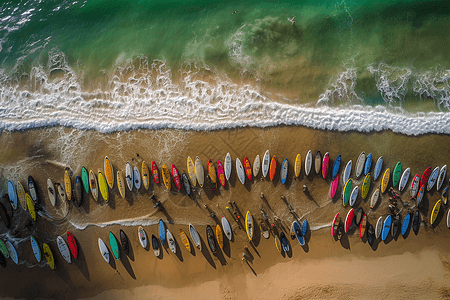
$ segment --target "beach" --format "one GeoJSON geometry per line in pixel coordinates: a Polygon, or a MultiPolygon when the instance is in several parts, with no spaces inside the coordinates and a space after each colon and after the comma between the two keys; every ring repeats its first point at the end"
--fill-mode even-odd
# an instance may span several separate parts
{"type": "MultiPolygon", "coordinates": [[[[19,266],[9,259],[6,268],[2,270],[1,298],[77,299],[82,298],[176,299],[181,295],[188,299],[251,299],[396,298],[446,298],[449,294],[449,255],[447,247],[450,232],[445,223],[447,207],[443,206],[433,227],[422,225],[417,236],[412,231],[405,239],[401,235],[369,246],[366,238],[360,239],[356,225],[338,241],[331,236],[331,222],[337,212],[344,216],[350,208],[342,205],[342,181],[334,199],[330,198],[331,176],[324,179],[313,171],[307,177],[303,166],[299,177],[295,180],[293,166],[296,155],[301,153],[303,165],[307,151],[329,153],[331,161],[340,153],[342,157],[340,175],[349,158],[355,163],[361,151],[372,153],[375,160],[383,154],[383,172],[388,166],[392,170],[398,161],[402,162],[402,168],[411,167],[411,178],[400,199],[414,206],[408,191],[413,174],[421,174],[427,167],[444,166],[448,152],[441,147],[449,143],[449,137],[444,135],[407,136],[387,131],[367,134],[321,130],[293,126],[280,126],[265,128],[247,128],[211,131],[157,130],[135,130],[110,134],[59,127],[13,132],[3,132],[0,138],[1,145],[2,179],[5,191],[7,179],[24,183],[30,174],[37,182],[39,200],[45,211],[57,221],[39,216],[34,227],[21,227],[29,216],[20,206],[14,212],[12,229],[8,232],[2,223],[0,238],[12,240],[19,254],[19,266]],[[263,156],[266,150],[277,157],[278,168],[286,157],[290,162],[286,185],[281,184],[278,171],[273,181],[259,174],[243,185],[239,182],[234,164],[226,187],[211,191],[207,183],[203,188],[195,187],[191,197],[173,187],[169,192],[163,185],[152,182],[148,192],[142,186],[139,191],[126,192],[126,199],[121,198],[116,184],[110,192],[110,202],[95,201],[83,191],[83,204],[78,208],[71,203],[59,203],[54,207],[50,204],[46,189],[47,178],[63,183],[64,168],[68,166],[74,177],[80,175],[82,166],[94,170],[103,170],[103,159],[107,154],[116,170],[124,171],[126,162],[139,166],[143,159],[149,164],[153,159],[159,166],[174,164],[180,173],[186,172],[186,156],[200,156],[205,172],[208,159],[223,161],[227,152],[235,159],[247,156],[252,164],[256,154],[263,156]],[[226,208],[234,200],[242,217],[250,210],[257,225],[262,218],[261,207],[267,212],[270,222],[275,223],[274,216],[281,220],[276,227],[286,232],[290,246],[290,252],[278,252],[272,235],[266,240],[256,231],[251,244],[242,225],[238,225],[226,208]],[[137,227],[142,224],[149,238],[153,234],[158,237],[158,219],[162,219],[174,236],[177,244],[177,255],[173,254],[166,244],[159,259],[150,248],[143,249],[138,242],[137,227]],[[230,243],[225,237],[224,248],[214,255],[207,246],[205,227],[216,224],[209,211],[214,211],[218,219],[225,215],[234,231],[234,238],[230,243]],[[108,244],[108,231],[119,237],[120,228],[126,232],[132,249],[128,257],[122,252],[120,262],[111,258],[109,265],[104,261],[98,249],[98,237],[108,244]],[[64,236],[68,229],[77,239],[79,257],[70,264],[64,262],[55,242],[58,235],[64,236]],[[49,243],[55,257],[56,270],[51,270],[44,261],[38,264],[31,250],[29,239],[31,233],[41,243],[49,243]],[[289,229],[294,218],[281,196],[290,204],[301,221],[307,219],[309,224],[305,246],[290,238],[289,229]],[[195,226],[203,241],[202,252],[195,248],[189,254],[178,234],[179,228],[187,232],[189,222],[195,226]],[[154,208],[154,200],[148,199],[153,193],[165,209],[161,212],[154,208]],[[248,247],[247,260],[242,260],[244,245],[248,247]],[[309,196],[303,193],[303,185],[307,185],[309,196]]],[[[368,197],[364,200],[359,197],[354,208],[363,207],[371,224],[375,225],[377,218],[388,214],[389,195],[382,194],[378,208],[371,210],[368,206],[369,198],[381,182],[381,175],[376,182],[372,179],[368,197]]],[[[435,189],[426,193],[420,211],[428,220],[435,202],[442,196],[435,189]]],[[[352,177],[354,184],[361,185],[364,177],[355,180],[353,167],[352,177]]],[[[400,214],[406,215],[406,207],[400,214]]]]}

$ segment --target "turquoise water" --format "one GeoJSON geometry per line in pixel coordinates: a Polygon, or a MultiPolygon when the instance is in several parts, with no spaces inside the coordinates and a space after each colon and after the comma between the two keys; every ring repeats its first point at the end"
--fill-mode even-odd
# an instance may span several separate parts
{"type": "MultiPolygon", "coordinates": [[[[229,117],[224,127],[251,125],[263,126],[277,124],[276,120],[264,124],[267,108],[253,102],[260,98],[263,104],[292,105],[295,110],[302,106],[350,107],[354,105],[384,106],[391,112],[398,108],[407,113],[438,111],[447,112],[450,105],[449,60],[450,3],[446,1],[321,1],[286,1],[282,2],[255,1],[127,1],[10,1],[1,6],[0,48],[2,101],[2,129],[16,129],[57,124],[80,127],[81,123],[91,122],[90,128],[105,130],[121,130],[121,126],[114,123],[99,125],[95,118],[100,118],[103,112],[97,111],[87,119],[77,118],[70,120],[68,113],[108,106],[108,113],[120,116],[134,127],[178,127],[204,129],[190,124],[206,118],[196,112],[214,109],[210,107],[227,101],[227,109],[220,111],[213,120],[221,121],[229,117]],[[156,114],[170,114],[160,108],[164,105],[175,111],[180,104],[180,114],[192,116],[181,120],[186,126],[177,126],[171,119],[162,121],[149,116],[156,114]],[[43,105],[42,114],[30,117],[31,124],[24,125],[24,112],[13,103],[27,104],[33,101],[36,106],[43,105]],[[250,108],[256,110],[238,122],[230,122],[250,108]],[[147,113],[123,106],[130,103],[148,108],[147,113]],[[196,100],[196,108],[182,106],[196,100]],[[287,19],[294,16],[296,22],[293,26],[287,19]],[[7,123],[20,120],[22,126],[7,123]],[[45,123],[39,119],[54,117],[45,123]],[[44,114],[48,107],[55,109],[44,114]]],[[[279,123],[314,126],[287,119],[279,123]]]]}

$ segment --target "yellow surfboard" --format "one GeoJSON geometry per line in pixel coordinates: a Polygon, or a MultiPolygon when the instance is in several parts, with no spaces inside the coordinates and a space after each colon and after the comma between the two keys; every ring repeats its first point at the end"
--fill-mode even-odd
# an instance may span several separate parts
{"type": "Polygon", "coordinates": [[[387,168],[383,176],[381,186],[381,193],[384,193],[386,190],[389,183],[390,175],[390,170],[391,169],[387,168]]]}
{"type": "Polygon", "coordinates": [[[119,192],[123,199],[124,197],[125,199],[125,191],[126,191],[123,179],[122,173],[121,171],[117,171],[117,184],[119,191],[119,192]]]}
{"type": "Polygon", "coordinates": [[[105,202],[108,202],[109,200],[109,195],[108,186],[105,178],[101,171],[98,171],[98,182],[100,191],[103,198],[105,202]]]}
{"type": "Polygon", "coordinates": [[[47,243],[43,243],[42,248],[43,246],[43,252],[46,259],[48,263],[50,268],[54,270],[55,268],[55,263],[53,255],[51,250],[47,243]]]}
{"type": "Polygon", "coordinates": [[[278,240],[277,236],[275,236],[275,244],[277,249],[281,254],[281,245],[279,239],[278,240]]]}
{"type": "Polygon", "coordinates": [[[25,198],[25,191],[22,184],[21,184],[19,180],[17,183],[17,193],[19,201],[22,207],[26,212],[27,210],[27,206],[25,198]]]}
{"type": "Polygon", "coordinates": [[[219,245],[222,250],[223,248],[223,244],[224,246],[223,239],[223,233],[221,228],[219,224],[217,224],[216,227],[216,236],[217,242],[219,245]]]}
{"type": "Polygon", "coordinates": [[[64,184],[66,195],[68,201],[71,201],[72,191],[71,179],[68,170],[66,170],[64,176],[64,184]]]}
{"type": "Polygon", "coordinates": [[[430,221],[430,223],[432,226],[435,221],[439,213],[440,208],[441,204],[441,199],[439,199],[434,206],[434,207],[431,214],[430,221]]]}
{"type": "Polygon", "coordinates": [[[361,193],[362,197],[362,199],[365,199],[367,196],[370,188],[370,184],[371,176],[369,172],[365,177],[364,181],[363,182],[361,193]]]}
{"type": "Polygon", "coordinates": [[[185,246],[189,253],[190,252],[191,252],[190,244],[186,234],[183,229],[180,229],[179,232],[181,239],[185,246]]]}
{"type": "Polygon", "coordinates": [[[192,185],[195,186],[196,186],[197,182],[195,174],[195,166],[193,161],[191,157],[189,155],[187,159],[187,164],[188,174],[192,185]]]}
{"type": "Polygon", "coordinates": [[[171,179],[169,170],[166,165],[163,165],[162,168],[162,175],[164,184],[169,191],[171,190],[171,179]]]}
{"type": "Polygon", "coordinates": [[[247,234],[250,241],[252,240],[254,231],[253,224],[253,219],[251,214],[248,210],[246,216],[245,221],[245,225],[247,234]]]}
{"type": "Polygon", "coordinates": [[[106,180],[108,185],[110,189],[112,189],[114,185],[114,178],[113,167],[111,162],[107,156],[105,156],[104,163],[104,168],[106,180]]]}
{"type": "Polygon", "coordinates": [[[149,188],[150,179],[149,174],[149,170],[147,165],[145,161],[143,161],[142,164],[142,179],[144,187],[147,191],[149,188]]]}
{"type": "Polygon", "coordinates": [[[299,176],[301,172],[301,155],[299,154],[297,154],[295,161],[294,170],[295,168],[295,176],[298,177],[299,177],[299,176]]]}
{"type": "Polygon", "coordinates": [[[36,221],[36,215],[34,203],[31,197],[27,192],[25,195],[25,200],[27,204],[28,210],[33,220],[36,221]]]}

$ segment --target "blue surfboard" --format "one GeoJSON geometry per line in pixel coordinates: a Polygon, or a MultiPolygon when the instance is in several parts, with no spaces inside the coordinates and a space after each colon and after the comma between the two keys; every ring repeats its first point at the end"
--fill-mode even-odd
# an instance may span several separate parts
{"type": "Polygon", "coordinates": [[[374,181],[378,179],[378,178],[381,173],[383,162],[383,158],[384,157],[380,156],[375,166],[374,173],[374,177],[373,179],[374,181]]]}
{"type": "Polygon", "coordinates": [[[412,213],[408,213],[405,217],[402,224],[402,229],[401,233],[403,237],[404,236],[408,229],[409,228],[411,219],[412,213]]]}
{"type": "Polygon", "coordinates": [[[390,215],[388,215],[385,220],[383,225],[382,234],[382,241],[385,241],[390,231],[391,227],[392,220],[392,216],[390,215]]]}
{"type": "Polygon", "coordinates": [[[294,228],[294,232],[299,243],[302,247],[305,243],[305,242],[304,238],[302,234],[302,229],[300,225],[297,221],[294,221],[294,225],[293,223],[294,228]]]}
{"type": "Polygon", "coordinates": [[[282,233],[281,231],[280,236],[280,240],[284,251],[287,252],[289,251],[289,245],[286,237],[283,231],[282,233]]]}
{"type": "Polygon", "coordinates": [[[164,246],[166,239],[166,233],[164,223],[161,218],[159,221],[159,233],[161,244],[164,246]]]}
{"type": "Polygon", "coordinates": [[[339,172],[341,161],[341,155],[339,154],[336,158],[333,165],[332,172],[332,179],[333,181],[339,172]]]}
{"type": "Polygon", "coordinates": [[[288,170],[288,160],[286,157],[283,162],[281,167],[280,176],[282,184],[285,184],[287,178],[288,170]]]}
{"type": "Polygon", "coordinates": [[[308,228],[308,221],[305,219],[302,225],[302,235],[305,236],[308,228]]]}
{"type": "Polygon", "coordinates": [[[364,174],[366,175],[370,172],[372,164],[372,153],[370,153],[366,158],[364,170],[364,174]]]}

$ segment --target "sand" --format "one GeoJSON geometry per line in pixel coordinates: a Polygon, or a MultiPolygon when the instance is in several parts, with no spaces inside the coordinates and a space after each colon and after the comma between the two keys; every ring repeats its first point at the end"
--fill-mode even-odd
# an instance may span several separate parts
{"type": "MultiPolygon", "coordinates": [[[[299,152],[303,161],[308,150],[329,152],[332,160],[340,153],[344,164],[351,158],[355,163],[360,151],[372,152],[375,160],[382,154],[384,158],[384,168],[394,166],[399,159],[405,168],[409,166],[413,175],[422,172],[426,167],[446,164],[449,137],[433,135],[408,137],[388,132],[367,134],[334,132],[286,126],[266,129],[250,128],[209,132],[191,132],[171,130],[127,132],[104,134],[57,127],[23,132],[3,132],[0,138],[3,151],[0,157],[2,169],[1,179],[5,187],[8,177],[24,182],[30,173],[39,185],[39,196],[48,213],[56,219],[62,218],[71,206],[67,219],[51,222],[40,216],[34,228],[21,228],[28,215],[20,209],[14,212],[13,225],[21,265],[15,265],[10,259],[2,273],[0,296],[17,298],[70,299],[86,298],[101,299],[199,299],[249,299],[398,298],[446,298],[450,295],[448,238],[450,231],[445,224],[446,207],[441,212],[434,228],[424,225],[417,236],[411,232],[407,238],[399,237],[369,246],[366,239],[361,240],[355,227],[339,241],[331,237],[330,225],[335,213],[346,214],[349,208],[344,208],[339,196],[329,199],[330,182],[313,173],[307,178],[303,169],[298,179],[293,179],[293,161],[299,152]],[[102,169],[103,157],[108,154],[116,169],[124,169],[127,160],[134,165],[155,160],[158,166],[176,164],[180,173],[186,171],[186,157],[199,155],[205,167],[209,158],[223,160],[228,151],[233,158],[248,156],[252,164],[256,154],[263,155],[266,149],[277,156],[279,165],[286,156],[291,163],[287,184],[282,186],[278,174],[273,183],[259,176],[242,186],[233,171],[227,187],[212,191],[207,187],[194,189],[194,196],[190,198],[183,192],[169,191],[162,185],[152,184],[149,191],[127,192],[126,200],[120,197],[116,186],[110,192],[111,199],[108,204],[85,197],[80,209],[63,203],[51,208],[44,186],[48,177],[62,183],[64,166],[70,167],[74,175],[80,174],[83,165],[92,170],[102,169]],[[267,240],[257,234],[252,244],[225,208],[229,201],[235,201],[242,216],[249,210],[257,223],[261,220],[260,208],[267,210],[271,223],[277,216],[281,221],[277,229],[287,231],[294,218],[285,203],[279,198],[283,194],[301,221],[308,219],[310,226],[306,245],[302,248],[296,240],[289,239],[291,252],[278,253],[272,236],[267,240]],[[166,246],[158,259],[150,248],[142,249],[137,238],[137,226],[143,224],[149,237],[158,235],[156,224],[161,217],[177,241],[177,256],[166,246]],[[211,253],[206,241],[205,227],[216,223],[203,204],[219,216],[225,215],[233,227],[235,238],[216,254],[211,253]],[[124,230],[130,239],[132,254],[107,265],[98,251],[97,238],[107,241],[110,230],[118,237],[120,228],[124,230]],[[57,235],[63,235],[69,229],[77,239],[80,255],[70,266],[62,258],[55,243],[57,235]],[[31,233],[41,242],[49,243],[56,258],[57,269],[53,271],[44,263],[36,264],[28,238],[31,233]],[[181,228],[188,232],[189,222],[195,225],[203,240],[203,250],[188,253],[177,232],[181,228]],[[152,193],[163,203],[164,211],[158,213],[149,197],[152,193]],[[248,245],[247,262],[241,259],[244,247],[248,245]],[[309,197],[302,192],[302,184],[308,185],[309,197]],[[262,191],[266,200],[259,198],[262,191]]],[[[383,194],[380,206],[369,214],[368,221],[374,225],[377,218],[387,214],[388,196],[383,194]]],[[[435,191],[426,194],[421,212],[429,219],[430,211],[441,194],[435,191]]],[[[359,198],[356,203],[368,212],[368,198],[364,201],[359,198]]],[[[412,204],[406,191],[401,195],[402,201],[412,204]]],[[[371,184],[370,196],[380,183],[379,179],[371,184]]],[[[1,237],[5,240],[7,229],[1,225],[1,237]]],[[[363,177],[353,182],[360,185],[363,177]]],[[[337,195],[343,191],[341,182],[337,195]]],[[[406,207],[401,214],[406,215],[406,207]]]]}

